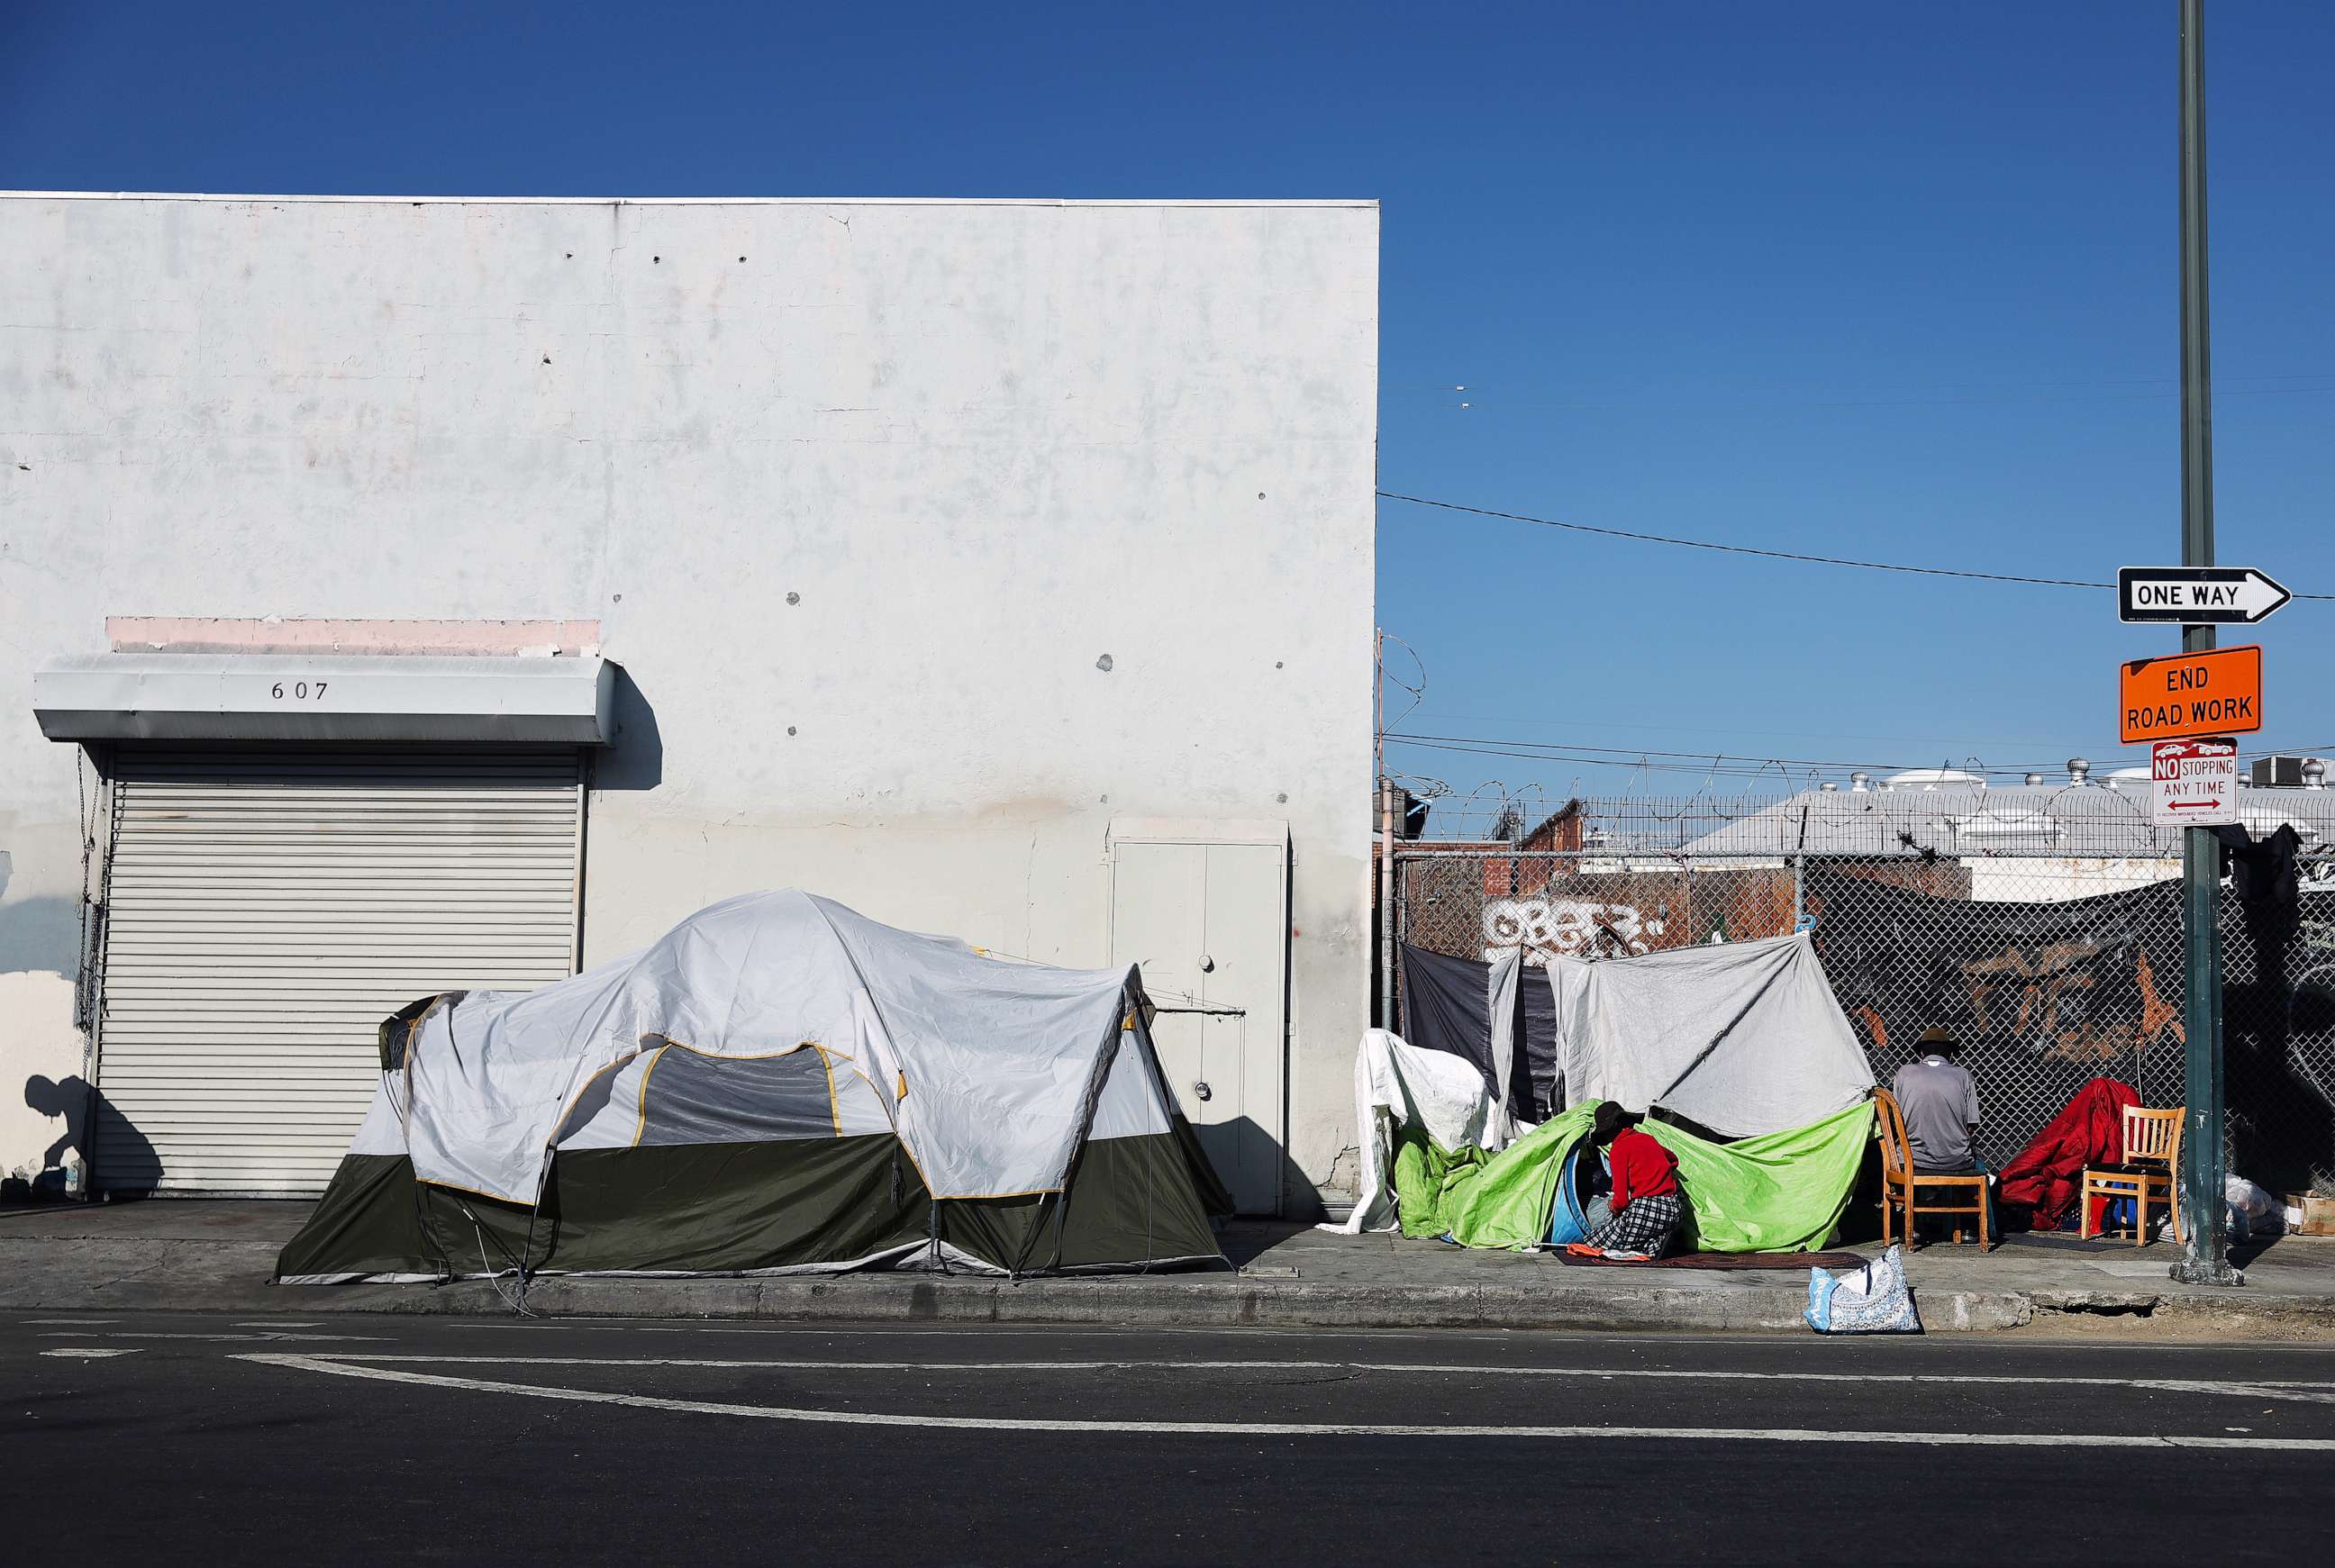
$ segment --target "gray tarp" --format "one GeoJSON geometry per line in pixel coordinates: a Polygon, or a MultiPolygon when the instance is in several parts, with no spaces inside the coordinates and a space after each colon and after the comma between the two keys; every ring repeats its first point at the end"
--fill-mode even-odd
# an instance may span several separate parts
{"type": "Polygon", "coordinates": [[[1727,1137],[1749,1137],[1807,1127],[1865,1097],[1875,1083],[1864,1052],[1829,984],[1807,934],[1751,942],[1689,947],[1594,963],[1559,957],[1548,968],[1556,1000],[1568,1104],[1612,1099],[1635,1113],[1658,1105],[1727,1137]]]}

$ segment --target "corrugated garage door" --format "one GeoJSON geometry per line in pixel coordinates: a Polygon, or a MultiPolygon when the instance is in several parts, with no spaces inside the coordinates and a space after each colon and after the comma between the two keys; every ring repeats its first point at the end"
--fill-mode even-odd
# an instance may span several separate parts
{"type": "Polygon", "coordinates": [[[98,1186],[187,1193],[316,1194],[332,1176],[378,1081],[377,1022],[419,996],[451,989],[529,989],[574,972],[583,802],[576,752],[545,756],[330,753],[118,753],[98,1087],[102,1099],[93,1166],[98,1186]]]}

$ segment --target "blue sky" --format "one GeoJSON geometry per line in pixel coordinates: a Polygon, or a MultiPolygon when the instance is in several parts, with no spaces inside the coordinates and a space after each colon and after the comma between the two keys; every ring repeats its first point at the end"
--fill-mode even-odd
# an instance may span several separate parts
{"type": "MultiPolygon", "coordinates": [[[[0,14],[0,185],[21,188],[422,193],[1375,197],[1384,204],[1381,477],[1384,489],[1610,527],[1824,554],[2087,580],[2178,557],[2174,8],[2171,0],[1954,5],[177,5],[16,0],[0,14]]],[[[1723,794],[1866,764],[2115,762],[2114,663],[2176,644],[2173,630],[2118,626],[2107,592],[1933,581],[1652,547],[1382,504],[1380,618],[1423,659],[1427,697],[1403,731],[1547,745],[1790,760],[1755,785],[1730,762],[1708,781],[1723,794]]],[[[2220,558],[2265,567],[2301,591],[2335,593],[2335,202],[2334,5],[2254,0],[2214,5],[2209,50],[2220,558]]],[[[2268,745],[2335,751],[2335,604],[2295,604],[2266,626],[2268,745]]],[[[1711,769],[1478,756],[1400,743],[1392,764],[1456,785],[1691,794],[1711,769]]]]}

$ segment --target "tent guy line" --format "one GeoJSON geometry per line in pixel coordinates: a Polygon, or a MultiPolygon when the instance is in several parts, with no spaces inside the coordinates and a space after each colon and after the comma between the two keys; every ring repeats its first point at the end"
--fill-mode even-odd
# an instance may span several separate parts
{"type": "Polygon", "coordinates": [[[1989,1447],[2204,1449],[2283,1453],[2335,1453],[2335,1438],[2267,1438],[2166,1435],[1919,1432],[1896,1430],[1826,1430],[1788,1428],[1682,1428],[1614,1426],[1532,1426],[1071,1420],[894,1414],[751,1405],[589,1390],[431,1374],[303,1355],[263,1352],[239,1354],[233,1359],[291,1370],[357,1379],[681,1413],[730,1416],[806,1423],[975,1431],[1167,1436],[1468,1437],[1611,1440],[1615,1438],[1989,1447]]]}

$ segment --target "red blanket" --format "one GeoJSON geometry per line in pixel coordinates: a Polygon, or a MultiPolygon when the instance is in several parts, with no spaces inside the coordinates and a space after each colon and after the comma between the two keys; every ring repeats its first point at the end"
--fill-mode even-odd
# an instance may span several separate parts
{"type": "Polygon", "coordinates": [[[2122,1108],[2137,1104],[2139,1097],[2131,1087],[2107,1078],[2093,1078],[2078,1089],[2066,1107],[2001,1172],[1997,1194],[2004,1203],[2030,1208],[2035,1229],[2054,1229],[2078,1198],[2084,1167],[2122,1159],[2122,1108]]]}

